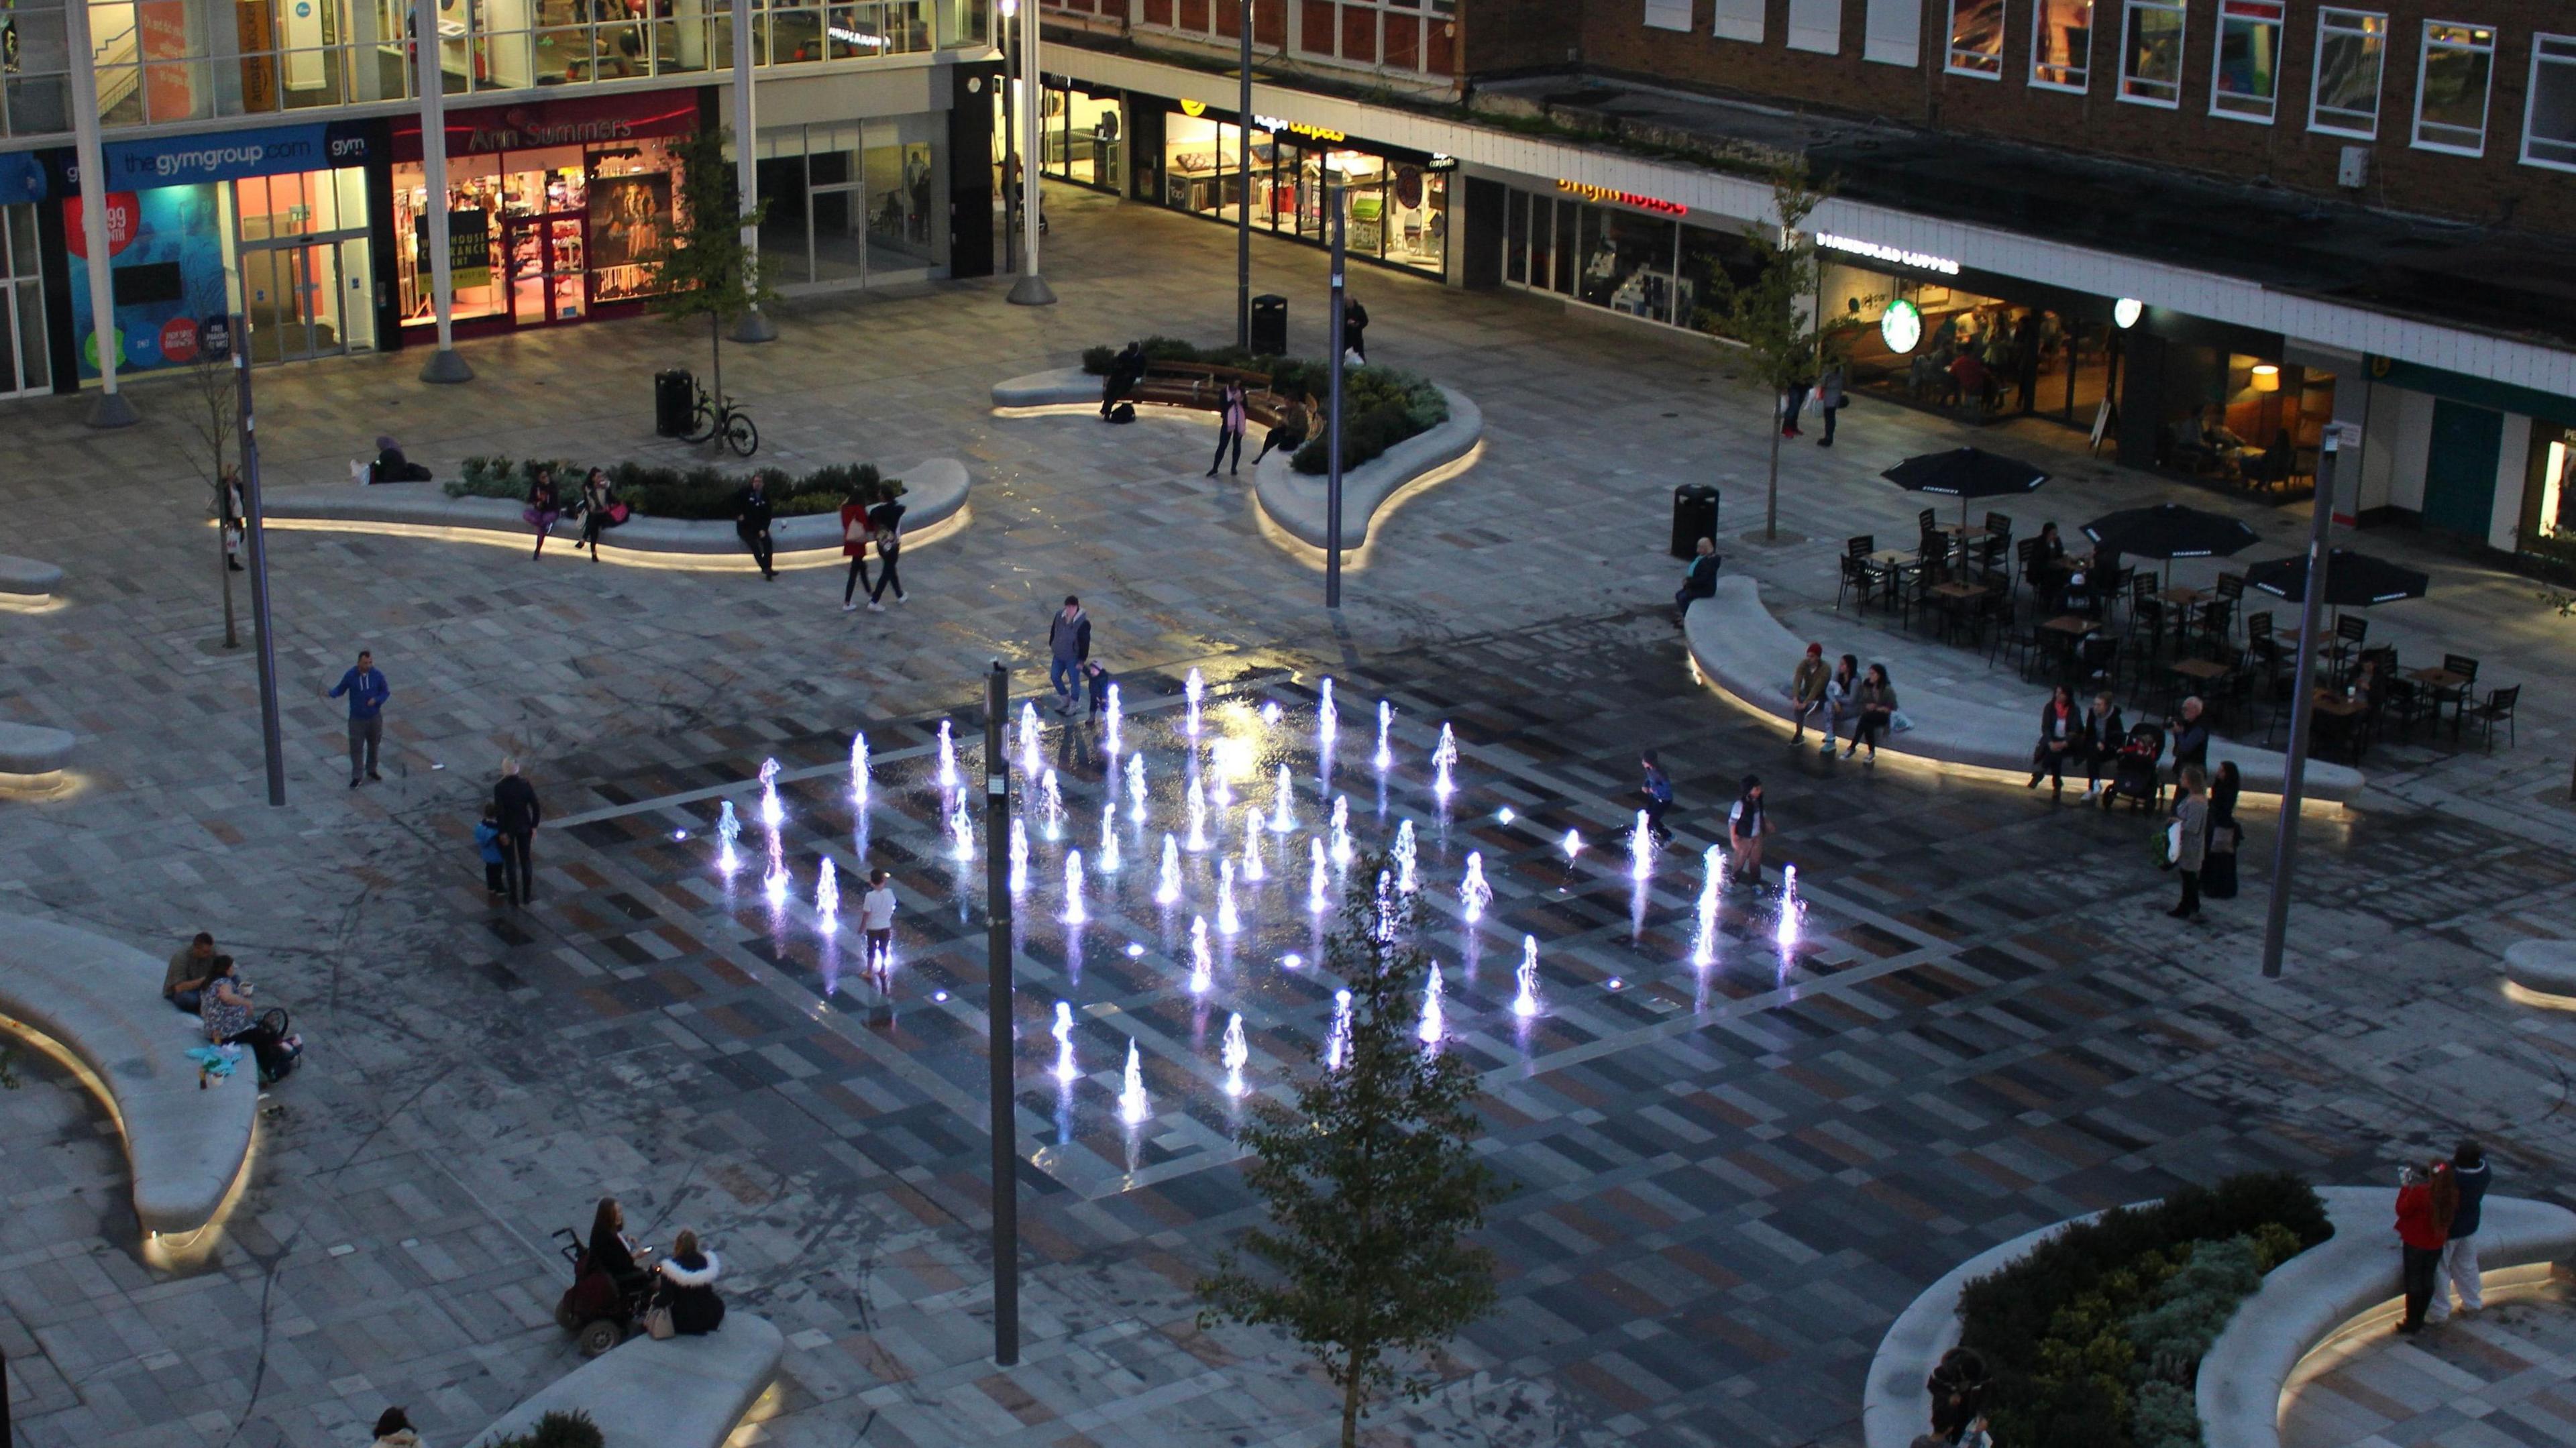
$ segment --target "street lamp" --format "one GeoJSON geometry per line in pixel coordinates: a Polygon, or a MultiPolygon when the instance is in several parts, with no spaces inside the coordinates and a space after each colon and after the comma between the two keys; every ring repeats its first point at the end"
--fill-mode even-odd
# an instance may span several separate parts
{"type": "Polygon", "coordinates": [[[1023,263],[1020,275],[1006,298],[1013,304],[1033,306],[1052,305],[1058,298],[1040,274],[1039,241],[1042,194],[1037,180],[1041,164],[1039,133],[1040,24],[1037,4],[1003,0],[1006,20],[1016,10],[1019,24],[1019,73],[1028,93],[1019,98],[1020,218],[1023,263]]]}

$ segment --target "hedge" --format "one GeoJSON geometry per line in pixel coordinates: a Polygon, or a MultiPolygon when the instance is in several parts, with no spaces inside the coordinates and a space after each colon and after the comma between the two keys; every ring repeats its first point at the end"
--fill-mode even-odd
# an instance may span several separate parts
{"type": "MultiPolygon", "coordinates": [[[[1382,455],[1388,448],[1448,421],[1448,404],[1435,384],[1417,374],[1395,368],[1365,365],[1344,370],[1343,468],[1348,469],[1382,455]]],[[[1329,392],[1329,369],[1325,363],[1249,352],[1232,346],[1204,350],[1180,339],[1156,336],[1139,343],[1147,361],[1194,362],[1238,368],[1270,376],[1272,390],[1284,397],[1311,396],[1320,402],[1329,392]]],[[[1328,471],[1328,444],[1320,429],[1292,456],[1292,468],[1301,474],[1320,475],[1328,471]]],[[[1083,369],[1091,375],[1107,375],[1121,348],[1099,345],[1083,352],[1083,369]]]]}
{"type": "Polygon", "coordinates": [[[2199,1440],[2191,1390],[2201,1355],[2266,1270],[2332,1235],[2323,1206],[2309,1185],[2286,1173],[2252,1173],[2224,1179],[2213,1188],[2187,1187],[2144,1209],[2119,1209],[2060,1233],[2001,1271],[1967,1284],[1960,1303],[1962,1344],[1981,1354],[1990,1375],[1986,1409],[1995,1440],[2019,1448],[2186,1448],[2199,1440]]]}
{"type": "MultiPolygon", "coordinates": [[[[733,516],[733,498],[749,479],[704,466],[684,470],[627,461],[604,466],[619,498],[639,515],[684,520],[730,520],[733,516]]],[[[829,466],[800,476],[775,468],[759,469],[778,517],[835,513],[855,491],[865,506],[889,500],[904,493],[902,480],[883,477],[873,464],[829,466]]],[[[559,499],[568,507],[577,497],[590,465],[566,459],[483,457],[466,457],[462,477],[445,485],[446,494],[525,501],[535,469],[552,467],[559,499]]]]}
{"type": "Polygon", "coordinates": [[[493,1448],[604,1448],[604,1435],[585,1411],[556,1411],[546,1412],[528,1433],[516,1435],[495,1444],[493,1448]]]}

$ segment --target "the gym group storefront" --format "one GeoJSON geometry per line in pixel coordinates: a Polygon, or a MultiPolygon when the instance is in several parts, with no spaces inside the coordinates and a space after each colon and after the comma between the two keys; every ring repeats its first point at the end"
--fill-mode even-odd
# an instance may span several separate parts
{"type": "MultiPolygon", "coordinates": [[[[667,244],[677,227],[678,166],[670,142],[699,128],[700,90],[693,88],[446,112],[448,187],[440,202],[448,214],[455,328],[461,336],[637,313],[650,291],[647,261],[667,244]]],[[[396,119],[391,130],[391,224],[397,307],[407,341],[424,340],[434,326],[432,258],[428,253],[428,206],[419,119],[396,119]]]]}

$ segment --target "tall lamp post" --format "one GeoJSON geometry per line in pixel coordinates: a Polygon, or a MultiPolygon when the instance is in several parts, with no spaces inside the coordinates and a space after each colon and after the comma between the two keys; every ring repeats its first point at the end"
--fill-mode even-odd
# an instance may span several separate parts
{"type": "Polygon", "coordinates": [[[1022,270],[1006,299],[1013,304],[1033,306],[1052,305],[1058,298],[1040,274],[1039,244],[1042,198],[1038,177],[1043,165],[1039,139],[1042,79],[1039,14],[1037,0],[1021,0],[1018,6],[1020,69],[1026,93],[1021,99],[1019,122],[1022,270]]]}
{"type": "Polygon", "coordinates": [[[1008,674],[1003,664],[993,660],[986,681],[983,769],[986,777],[986,878],[988,930],[988,1039],[992,1183],[990,1207],[994,1280],[994,1361],[1008,1367],[1019,1361],[1019,1329],[1016,1194],[1016,1148],[1013,993],[1012,908],[1007,866],[1010,805],[1009,765],[1002,732],[1007,713],[1008,674]]]}
{"type": "Polygon", "coordinates": [[[2281,976],[2313,707],[2311,695],[2321,610],[2328,582],[2331,526],[2340,440],[2339,428],[2329,423],[2320,451],[2293,686],[2290,728],[2261,961],[2262,974],[2269,979],[2281,976]]]}
{"type": "Polygon", "coordinates": [[[249,564],[268,804],[282,808],[286,799],[268,568],[265,555],[264,518],[256,437],[252,374],[248,365],[247,316],[231,317],[229,344],[238,387],[237,420],[244,531],[249,564]]]}
{"type": "Polygon", "coordinates": [[[1017,158],[1018,154],[1017,86],[1017,46],[1013,36],[1019,0],[1000,0],[1000,47],[1004,53],[1000,91],[1004,185],[1000,188],[1004,207],[1003,270],[1017,272],[1018,226],[1017,158]]]}
{"type": "MultiPolygon", "coordinates": [[[[747,0],[736,0],[732,15],[735,102],[733,119],[737,150],[737,178],[742,213],[748,217],[758,205],[756,162],[756,117],[751,31],[751,6],[747,0]]],[[[734,341],[754,345],[775,340],[778,334],[775,322],[763,313],[755,299],[736,322],[734,341]]],[[[742,243],[749,262],[752,280],[757,278],[760,262],[757,227],[748,223],[742,229],[742,243]]]]}
{"type": "MultiPolygon", "coordinates": [[[[426,239],[431,255],[431,295],[436,337],[435,349],[421,370],[420,381],[435,384],[458,384],[473,380],[473,370],[453,348],[453,268],[448,209],[446,125],[444,112],[443,47],[437,0],[414,0],[412,19],[420,117],[426,239]]],[[[236,332],[234,342],[237,353],[248,345],[246,336],[236,332]]]]}
{"type": "Polygon", "coordinates": [[[1343,507],[1343,401],[1344,387],[1346,234],[1343,190],[1328,156],[1325,162],[1325,202],[1331,214],[1330,284],[1328,306],[1328,358],[1326,607],[1340,608],[1343,507]]]}
{"type": "Polygon", "coordinates": [[[1241,0],[1239,20],[1239,165],[1241,189],[1237,240],[1238,288],[1237,308],[1238,348],[1250,352],[1251,291],[1249,282],[1252,196],[1251,165],[1253,22],[1253,0],[1241,0]]]}

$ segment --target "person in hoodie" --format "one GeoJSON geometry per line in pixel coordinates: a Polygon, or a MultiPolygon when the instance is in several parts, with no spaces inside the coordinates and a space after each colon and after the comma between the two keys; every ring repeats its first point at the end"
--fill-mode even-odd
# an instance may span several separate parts
{"type": "Polygon", "coordinates": [[[1050,659],[1049,680],[1059,699],[1057,712],[1068,717],[1081,698],[1082,666],[1090,657],[1092,625],[1077,596],[1067,595],[1059,612],[1051,617],[1048,636],[1050,659]]]}
{"type": "Polygon", "coordinates": [[[2404,1167],[2395,1203],[2395,1228],[2401,1240],[2404,1314],[2395,1331],[2411,1336],[2423,1330],[2436,1284],[2436,1276],[2447,1241],[2448,1228],[2458,1205],[2458,1182],[2437,1162],[2425,1167],[2404,1167]]]}
{"type": "Polygon", "coordinates": [[[2471,1314],[2483,1310],[2483,1296],[2476,1235],[2480,1225],[2483,1199],[2491,1176],[2480,1142],[2465,1139],[2457,1145],[2446,1172],[2454,1183],[2457,1199],[2438,1266],[2425,1321],[2432,1325],[2440,1325],[2452,1315],[2451,1290],[2457,1288],[2460,1313],[2471,1314]]]}
{"type": "Polygon", "coordinates": [[[721,1270],[719,1258],[702,1248],[694,1231],[684,1229],[676,1235],[671,1252],[659,1265],[659,1301],[670,1310],[673,1328],[682,1335],[702,1335],[719,1329],[726,1309],[714,1286],[721,1270]]]}
{"type": "Polygon", "coordinates": [[[421,1440],[412,1426],[403,1407],[390,1405],[376,1420],[372,1448],[421,1448],[421,1440]]]}

